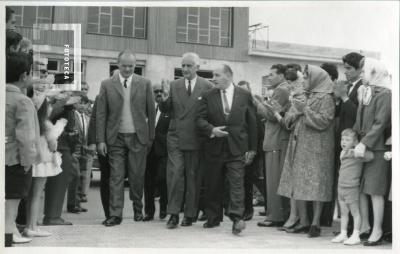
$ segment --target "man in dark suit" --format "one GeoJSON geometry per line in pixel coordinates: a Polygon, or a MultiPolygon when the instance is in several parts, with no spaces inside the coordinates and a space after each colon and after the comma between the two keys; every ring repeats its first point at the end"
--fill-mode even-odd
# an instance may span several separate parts
{"type": "Polygon", "coordinates": [[[110,199],[109,214],[110,218],[105,222],[104,226],[112,226],[120,224],[122,220],[122,214],[124,203],[124,188],[125,170],[128,170],[128,179],[130,187],[130,198],[133,202],[134,218],[135,221],[140,221],[144,218],[142,212],[143,206],[142,202],[147,152],[153,141],[154,137],[155,112],[153,92],[150,81],[134,74],[136,58],[132,52],[125,50],[118,55],[119,74],[102,82],[98,97],[96,113],[96,124],[98,152],[105,157],[108,153],[110,166],[110,199]]]}
{"type": "Polygon", "coordinates": [[[257,150],[257,125],[256,116],[251,94],[245,90],[234,86],[232,82],[233,74],[231,68],[227,65],[222,65],[214,71],[215,88],[206,93],[200,100],[196,122],[199,132],[207,137],[204,145],[205,161],[207,164],[205,175],[206,189],[206,207],[205,209],[207,221],[203,226],[205,228],[211,228],[219,225],[222,206],[222,200],[224,180],[224,175],[227,179],[229,184],[229,205],[227,213],[233,222],[232,233],[239,234],[245,227],[245,223],[242,218],[244,211],[244,186],[245,164],[253,160],[257,150]]]}
{"type": "Polygon", "coordinates": [[[184,78],[171,82],[171,85],[163,85],[163,93],[162,97],[163,101],[160,105],[161,112],[168,113],[171,118],[167,139],[168,160],[167,165],[167,178],[168,202],[167,213],[171,215],[167,223],[167,228],[171,229],[176,228],[179,222],[179,213],[184,202],[184,218],[180,226],[191,226],[196,219],[198,211],[198,174],[200,158],[200,141],[195,129],[195,120],[198,98],[202,97],[203,93],[213,86],[209,81],[197,76],[196,72],[199,68],[200,60],[198,55],[194,53],[185,53],[182,58],[182,71],[184,78]]]}
{"type": "Polygon", "coordinates": [[[162,100],[162,88],[160,84],[153,85],[154,94],[156,102],[155,109],[156,107],[156,119],[155,136],[153,144],[147,159],[148,162],[146,167],[144,191],[144,206],[145,214],[144,221],[149,221],[154,219],[155,207],[154,201],[156,188],[160,195],[160,208],[159,215],[160,219],[164,219],[167,214],[167,185],[166,181],[167,153],[167,134],[170,121],[169,115],[161,112],[158,105],[162,100]]]}

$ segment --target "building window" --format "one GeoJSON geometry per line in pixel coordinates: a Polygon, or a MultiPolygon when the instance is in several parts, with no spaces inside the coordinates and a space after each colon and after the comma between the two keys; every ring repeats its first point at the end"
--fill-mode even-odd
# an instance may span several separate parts
{"type": "Polygon", "coordinates": [[[226,7],[211,7],[207,8],[199,7],[178,7],[177,28],[177,42],[195,43],[228,47],[232,46],[232,8],[226,7]]]}
{"type": "MultiPolygon", "coordinates": [[[[144,66],[140,66],[136,65],[135,68],[134,73],[141,76],[143,75],[143,72],[144,66]]],[[[114,70],[118,69],[118,64],[112,63],[111,63],[109,68],[110,76],[110,78],[113,74],[114,70]]]]}
{"type": "MultiPolygon", "coordinates": [[[[64,69],[63,71],[64,65],[64,60],[62,59],[48,58],[47,67],[48,73],[57,76],[63,76],[60,74],[64,74],[64,69]]],[[[86,80],[86,61],[81,61],[81,80],[84,81],[86,80]]],[[[69,64],[70,68],[70,74],[73,78],[74,72],[73,74],[74,69],[74,67],[73,69],[74,64],[73,60],[70,60],[69,64]]]]}
{"type": "Polygon", "coordinates": [[[16,26],[21,26],[32,27],[34,23],[35,24],[49,24],[53,22],[53,7],[51,6],[13,6],[9,7],[15,12],[16,22],[16,26]]]}
{"type": "MultiPolygon", "coordinates": [[[[208,80],[212,80],[213,78],[213,71],[207,70],[199,70],[198,72],[197,70],[197,75],[208,80]]],[[[183,77],[182,70],[181,68],[175,68],[174,71],[174,78],[175,80],[183,77]]]]}
{"type": "Polygon", "coordinates": [[[87,32],[89,33],[119,36],[139,38],[146,38],[146,31],[147,9],[144,7],[105,7],[107,6],[97,7],[93,6],[88,8],[87,32]]]}

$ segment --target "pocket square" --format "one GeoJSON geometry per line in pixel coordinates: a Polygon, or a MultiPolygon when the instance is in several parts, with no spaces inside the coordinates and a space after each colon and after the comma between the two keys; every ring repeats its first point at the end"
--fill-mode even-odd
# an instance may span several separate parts
{"type": "Polygon", "coordinates": [[[202,97],[198,97],[198,100],[202,100],[202,97]]]}

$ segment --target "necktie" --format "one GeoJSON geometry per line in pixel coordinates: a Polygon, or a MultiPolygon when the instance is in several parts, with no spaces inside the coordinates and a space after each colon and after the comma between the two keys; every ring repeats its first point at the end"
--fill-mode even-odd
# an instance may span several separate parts
{"type": "Polygon", "coordinates": [[[127,88],[127,79],[125,79],[124,82],[124,87],[127,88]]]}
{"type": "Polygon", "coordinates": [[[191,96],[191,82],[192,81],[188,80],[188,85],[187,92],[188,96],[191,96]]]}
{"type": "Polygon", "coordinates": [[[229,115],[230,114],[230,110],[228,101],[226,93],[226,90],[222,90],[223,94],[223,101],[224,113],[225,115],[229,115]]]}
{"type": "Polygon", "coordinates": [[[85,126],[84,115],[85,114],[81,113],[82,124],[83,134],[83,139],[84,139],[86,134],[85,131],[85,126]]]}

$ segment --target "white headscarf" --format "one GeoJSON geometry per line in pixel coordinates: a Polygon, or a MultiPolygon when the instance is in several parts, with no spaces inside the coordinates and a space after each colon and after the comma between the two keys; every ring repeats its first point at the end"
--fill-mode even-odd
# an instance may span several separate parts
{"type": "Polygon", "coordinates": [[[368,85],[363,84],[358,91],[358,98],[360,102],[364,105],[368,105],[371,100],[372,95],[372,91],[371,86],[382,87],[391,90],[391,79],[389,74],[386,68],[382,62],[378,60],[372,58],[366,57],[364,61],[362,78],[364,83],[366,80],[368,83],[368,85]]]}
{"type": "Polygon", "coordinates": [[[391,89],[391,79],[389,74],[384,64],[380,61],[372,58],[366,57],[364,62],[363,71],[363,76],[364,74],[363,80],[364,80],[368,81],[369,85],[374,86],[384,87],[388,89],[391,89]]]}

